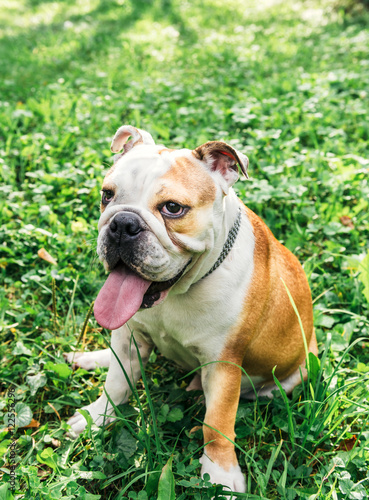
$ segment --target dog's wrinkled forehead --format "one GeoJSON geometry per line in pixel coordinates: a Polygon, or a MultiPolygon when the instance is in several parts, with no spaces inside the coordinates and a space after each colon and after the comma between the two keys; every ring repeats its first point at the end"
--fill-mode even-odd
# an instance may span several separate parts
{"type": "Polygon", "coordinates": [[[104,182],[104,188],[106,183],[113,183],[114,187],[117,191],[117,196],[122,196],[131,198],[137,201],[137,197],[141,193],[150,191],[150,187],[154,184],[155,180],[164,175],[169,169],[171,165],[171,161],[167,155],[159,154],[159,148],[156,146],[141,145],[136,147],[117,161],[107,175],[104,182]]]}
{"type": "Polygon", "coordinates": [[[162,146],[142,144],[134,148],[117,161],[106,175],[103,185],[103,190],[114,190],[116,203],[133,205],[138,204],[151,205],[150,200],[161,192],[169,198],[173,196],[176,201],[186,201],[177,199],[185,197],[189,190],[192,196],[196,196],[196,192],[202,197],[200,192],[213,193],[214,189],[214,184],[209,174],[201,166],[191,151],[186,149],[176,150],[170,150],[162,146]]]}
{"type": "Polygon", "coordinates": [[[152,212],[160,212],[160,204],[173,203],[187,209],[183,212],[184,220],[188,221],[190,212],[194,209],[203,209],[211,205],[222,196],[226,196],[230,188],[238,178],[238,165],[247,179],[248,158],[229,145],[221,141],[211,141],[201,145],[194,150],[184,149],[172,150],[160,145],[156,145],[151,135],[147,132],[129,125],[124,125],[118,129],[113,139],[111,147],[112,152],[117,153],[114,158],[115,163],[106,176],[102,187],[103,193],[101,207],[102,213],[109,204],[109,209],[123,205],[133,205],[148,209],[152,212]]]}

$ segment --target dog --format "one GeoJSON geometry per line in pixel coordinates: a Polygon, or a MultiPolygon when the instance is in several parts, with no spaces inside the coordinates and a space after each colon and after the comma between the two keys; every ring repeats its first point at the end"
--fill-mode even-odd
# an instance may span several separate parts
{"type": "MultiPolygon", "coordinates": [[[[240,397],[271,396],[276,387],[273,372],[287,394],[307,376],[305,362],[307,353],[299,320],[287,291],[292,297],[299,314],[309,352],[318,353],[313,324],[311,292],[304,272],[295,256],[276,240],[264,222],[239,200],[232,186],[238,178],[238,165],[247,179],[248,158],[222,140],[208,142],[194,149],[173,150],[156,144],[149,132],[127,125],[119,128],[113,139],[111,149],[115,154],[114,163],[103,181],[97,252],[109,275],[95,302],[94,313],[98,324],[112,331],[111,344],[114,355],[108,349],[97,352],[70,354],[66,357],[82,368],[93,369],[96,365],[109,366],[104,392],[97,401],[85,407],[97,426],[114,419],[113,409],[106,392],[115,405],[127,401],[130,393],[129,384],[122,371],[121,364],[133,385],[141,375],[138,353],[131,340],[133,334],[143,365],[147,362],[151,350],[155,345],[162,354],[187,370],[199,369],[199,378],[188,388],[202,387],[205,396],[206,410],[203,427],[204,443],[201,474],[209,473],[212,483],[221,483],[235,492],[245,492],[245,479],[238,463],[233,442],[236,413],[240,397]]],[[[85,418],[78,412],[68,421],[73,435],[81,433],[87,424],[85,418]]]]}

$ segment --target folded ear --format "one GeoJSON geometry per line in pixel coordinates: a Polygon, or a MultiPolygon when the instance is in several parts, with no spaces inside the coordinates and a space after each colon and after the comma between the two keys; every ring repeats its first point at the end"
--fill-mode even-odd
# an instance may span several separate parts
{"type": "Polygon", "coordinates": [[[120,157],[126,153],[135,146],[139,144],[143,144],[154,145],[155,143],[151,135],[147,132],[129,125],[126,125],[119,128],[116,133],[112,141],[111,147],[111,151],[115,153],[119,152],[123,149],[122,154],[118,156],[120,157]],[[132,139],[127,142],[128,137],[132,137],[132,139]]]}
{"type": "Polygon", "coordinates": [[[221,141],[210,141],[198,147],[194,150],[194,153],[197,158],[206,162],[209,168],[213,171],[219,171],[230,187],[238,178],[238,169],[237,164],[239,165],[243,174],[248,178],[247,170],[249,162],[248,157],[239,152],[231,146],[221,141]]]}

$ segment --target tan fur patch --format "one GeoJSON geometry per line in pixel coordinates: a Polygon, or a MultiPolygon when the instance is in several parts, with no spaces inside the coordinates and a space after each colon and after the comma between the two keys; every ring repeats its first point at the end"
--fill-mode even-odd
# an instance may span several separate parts
{"type": "Polygon", "coordinates": [[[232,441],[235,439],[234,423],[239,402],[241,379],[241,369],[234,365],[229,363],[217,363],[214,368],[214,373],[211,374],[209,382],[212,385],[205,391],[212,395],[207,402],[207,408],[203,426],[204,442],[206,446],[206,453],[209,458],[215,462],[221,465],[224,469],[228,470],[233,466],[237,465],[237,459],[232,441]]]}
{"type": "Polygon", "coordinates": [[[205,391],[210,394],[205,417],[205,424],[203,428],[206,453],[210,459],[227,469],[236,464],[237,460],[232,443],[213,429],[217,429],[230,439],[234,440],[234,426],[240,393],[242,370],[235,365],[242,366],[250,376],[261,376],[267,382],[273,382],[272,369],[276,366],[276,374],[280,381],[296,371],[305,358],[304,344],[299,323],[280,277],[284,280],[294,300],[302,320],[309,350],[317,354],[317,348],[312,319],[312,304],[310,291],[304,271],[295,256],[275,239],[271,232],[261,219],[244,206],[252,226],[255,237],[254,266],[253,278],[238,322],[230,333],[228,341],[219,359],[230,363],[217,363],[210,377],[210,387],[205,391]]]}
{"type": "Polygon", "coordinates": [[[205,169],[186,158],[182,157],[176,159],[168,172],[159,179],[160,186],[150,203],[149,209],[161,220],[160,208],[163,204],[169,201],[173,201],[182,205],[190,207],[186,215],[182,217],[170,219],[164,217],[164,221],[170,232],[184,233],[190,236],[195,236],[199,234],[203,231],[206,221],[206,217],[201,218],[201,211],[205,210],[212,206],[214,202],[216,194],[216,190],[215,183],[205,169]]]}
{"type": "Polygon", "coordinates": [[[110,190],[115,192],[115,191],[117,187],[115,183],[109,181],[108,176],[106,176],[103,182],[102,186],[102,190],[110,190]]]}
{"type": "Polygon", "coordinates": [[[176,151],[174,149],[164,148],[160,150],[159,149],[158,154],[161,155],[161,154],[166,152],[168,153],[172,153],[170,152],[176,151]]]}
{"type": "Polygon", "coordinates": [[[307,342],[314,350],[312,307],[311,295],[306,276],[296,257],[285,247],[278,242],[263,221],[250,210],[246,208],[249,219],[253,227],[255,236],[254,269],[253,278],[238,322],[233,329],[221,358],[226,359],[234,359],[236,353],[241,353],[243,367],[250,376],[262,376],[267,381],[273,381],[272,370],[276,366],[276,376],[281,380],[293,373],[304,360],[305,354],[303,339],[298,320],[281,279],[285,282],[293,298],[302,320],[307,342]]]}

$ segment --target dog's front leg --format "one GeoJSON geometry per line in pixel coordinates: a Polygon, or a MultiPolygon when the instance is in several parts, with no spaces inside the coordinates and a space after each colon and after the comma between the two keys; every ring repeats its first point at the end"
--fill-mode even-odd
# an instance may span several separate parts
{"type": "MultiPolygon", "coordinates": [[[[99,426],[111,422],[114,418],[114,410],[106,394],[108,394],[111,401],[116,405],[126,402],[130,394],[130,383],[133,387],[140,377],[141,371],[137,350],[130,331],[128,327],[125,325],[119,329],[112,331],[111,342],[111,358],[108,372],[103,393],[95,402],[82,408],[89,412],[95,424],[99,426]]],[[[87,423],[85,419],[78,411],[67,421],[71,428],[70,436],[74,437],[81,433],[85,428],[87,423]]],[[[141,339],[137,343],[142,361],[145,365],[152,347],[141,339]]]]}
{"type": "Polygon", "coordinates": [[[245,480],[238,463],[233,443],[235,436],[234,430],[236,414],[239,402],[241,382],[241,369],[233,363],[220,362],[203,367],[201,373],[206,402],[206,411],[203,429],[205,447],[203,455],[200,460],[202,464],[201,474],[209,473],[211,482],[225,485],[235,492],[245,492],[245,480]]]}

